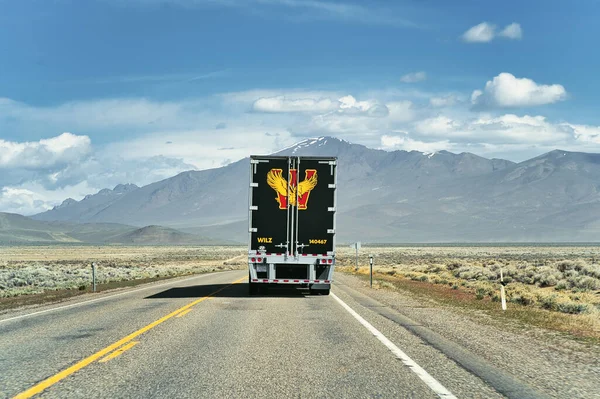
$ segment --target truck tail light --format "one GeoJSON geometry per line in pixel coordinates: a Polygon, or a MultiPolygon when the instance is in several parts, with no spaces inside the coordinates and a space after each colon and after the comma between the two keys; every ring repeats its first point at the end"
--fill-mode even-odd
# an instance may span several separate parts
{"type": "Polygon", "coordinates": [[[260,262],[258,263],[262,262],[262,258],[258,257],[260,258],[257,258],[257,262],[260,262]]]}
{"type": "Polygon", "coordinates": [[[254,263],[256,262],[256,258],[251,258],[251,262],[254,263]]]}
{"type": "Polygon", "coordinates": [[[332,259],[328,259],[328,263],[331,264],[333,263],[333,260],[332,259]]]}

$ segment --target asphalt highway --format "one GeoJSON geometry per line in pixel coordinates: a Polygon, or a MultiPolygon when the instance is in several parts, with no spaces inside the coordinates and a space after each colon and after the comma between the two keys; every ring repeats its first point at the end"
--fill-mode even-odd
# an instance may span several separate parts
{"type": "Polygon", "coordinates": [[[248,296],[247,271],[232,271],[189,277],[114,293],[88,295],[73,302],[6,314],[0,317],[0,397],[89,398],[470,398],[496,398],[505,397],[482,379],[381,311],[376,303],[370,302],[349,287],[334,283],[331,296],[310,296],[305,290],[277,289],[260,296],[248,296]]]}

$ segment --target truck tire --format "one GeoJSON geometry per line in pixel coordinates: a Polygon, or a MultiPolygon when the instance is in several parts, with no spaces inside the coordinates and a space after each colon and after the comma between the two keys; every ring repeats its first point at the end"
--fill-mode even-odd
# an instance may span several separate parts
{"type": "Polygon", "coordinates": [[[249,294],[250,296],[257,295],[258,293],[258,288],[257,284],[251,283],[249,283],[249,294]]]}
{"type": "Polygon", "coordinates": [[[250,296],[258,294],[259,287],[258,284],[254,283],[251,282],[251,277],[249,272],[249,279],[248,284],[249,288],[249,292],[248,292],[250,296]]]}

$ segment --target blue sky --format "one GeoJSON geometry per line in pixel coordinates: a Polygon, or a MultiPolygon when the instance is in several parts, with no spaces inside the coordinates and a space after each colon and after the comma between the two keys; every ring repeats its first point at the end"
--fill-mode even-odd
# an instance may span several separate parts
{"type": "Polygon", "coordinates": [[[578,151],[600,152],[600,116],[597,99],[600,83],[596,76],[600,60],[595,41],[600,35],[600,3],[594,0],[517,2],[416,0],[354,2],[309,0],[0,0],[0,170],[0,211],[31,213],[45,209],[70,196],[76,198],[119,183],[147,184],[185,170],[220,166],[255,152],[270,152],[310,136],[331,135],[376,148],[433,151],[445,149],[519,161],[556,148],[578,151]]]}

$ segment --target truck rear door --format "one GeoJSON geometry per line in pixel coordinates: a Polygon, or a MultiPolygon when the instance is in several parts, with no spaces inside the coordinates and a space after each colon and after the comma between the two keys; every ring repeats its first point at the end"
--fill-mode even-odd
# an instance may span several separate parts
{"type": "Polygon", "coordinates": [[[332,158],[253,156],[251,160],[250,187],[250,250],[292,256],[308,254],[332,255],[335,247],[336,159],[332,158]]]}
{"type": "Polygon", "coordinates": [[[336,170],[337,164],[335,159],[303,158],[295,158],[295,169],[291,171],[292,177],[296,182],[297,205],[294,209],[295,214],[294,233],[296,250],[298,254],[309,254],[332,255],[335,247],[335,220],[336,170]]]}
{"type": "Polygon", "coordinates": [[[250,187],[250,250],[263,250],[269,253],[289,253],[291,239],[289,226],[291,217],[291,213],[287,205],[289,190],[288,184],[290,171],[289,159],[281,157],[251,157],[250,187]]]}

